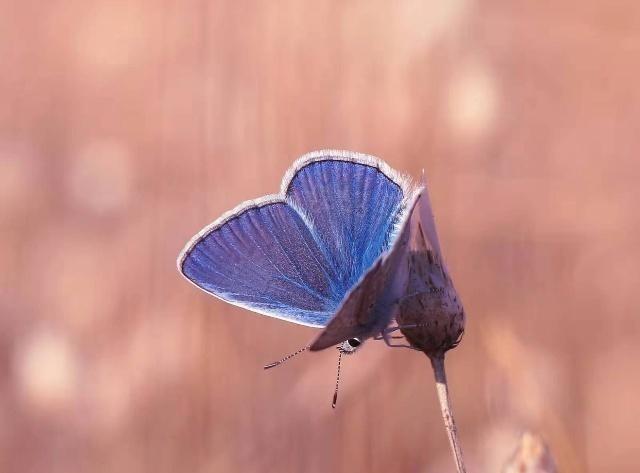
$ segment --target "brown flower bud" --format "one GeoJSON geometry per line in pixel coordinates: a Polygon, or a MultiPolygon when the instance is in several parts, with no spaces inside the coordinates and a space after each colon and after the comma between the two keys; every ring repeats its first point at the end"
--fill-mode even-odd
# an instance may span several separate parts
{"type": "Polygon", "coordinates": [[[411,241],[406,260],[408,279],[405,295],[400,302],[396,320],[402,333],[412,346],[424,352],[430,357],[439,356],[459,343],[464,331],[465,316],[463,307],[442,258],[428,196],[425,188],[411,217],[411,241]]]}

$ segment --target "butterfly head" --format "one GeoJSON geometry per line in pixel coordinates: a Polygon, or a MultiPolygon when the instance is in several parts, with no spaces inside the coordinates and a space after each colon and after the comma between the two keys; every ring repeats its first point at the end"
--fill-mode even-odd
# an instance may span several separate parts
{"type": "Polygon", "coordinates": [[[350,338],[342,343],[336,347],[342,354],[349,355],[355,353],[362,344],[362,340],[355,338],[350,338]]]}

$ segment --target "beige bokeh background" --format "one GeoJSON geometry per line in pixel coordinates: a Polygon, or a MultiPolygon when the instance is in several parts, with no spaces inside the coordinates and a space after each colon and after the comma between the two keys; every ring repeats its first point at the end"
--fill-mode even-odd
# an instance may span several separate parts
{"type": "Polygon", "coordinates": [[[306,151],[330,147],[368,152],[417,177],[425,168],[443,247],[469,317],[464,342],[447,358],[453,401],[470,471],[498,472],[524,429],[544,435],[562,472],[636,472],[640,466],[637,443],[640,432],[639,259],[640,4],[632,1],[348,1],[312,2],[5,0],[0,5],[0,470],[6,472],[355,472],[448,472],[453,470],[426,357],[370,341],[355,357],[345,360],[338,410],[330,409],[336,352],[303,355],[277,370],[263,372],[262,365],[304,345],[316,332],[237,309],[201,293],[178,276],[174,261],[183,244],[201,227],[241,201],[275,191],[289,163],[306,151]]]}

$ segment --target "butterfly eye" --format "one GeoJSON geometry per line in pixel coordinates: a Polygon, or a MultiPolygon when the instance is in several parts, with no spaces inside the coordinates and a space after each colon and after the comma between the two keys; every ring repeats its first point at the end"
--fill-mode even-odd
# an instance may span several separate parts
{"type": "Polygon", "coordinates": [[[350,347],[354,348],[358,347],[362,343],[359,339],[355,338],[350,338],[352,339],[348,339],[348,343],[350,347]]]}

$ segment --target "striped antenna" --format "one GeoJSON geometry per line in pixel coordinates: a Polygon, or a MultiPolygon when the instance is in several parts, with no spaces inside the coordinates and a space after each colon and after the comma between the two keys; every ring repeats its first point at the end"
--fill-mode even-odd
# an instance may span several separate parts
{"type": "Polygon", "coordinates": [[[308,345],[293,353],[289,354],[281,359],[281,360],[270,363],[264,366],[264,370],[269,369],[278,366],[283,363],[297,355],[307,350],[308,349],[310,345],[308,345]]]}
{"type": "Polygon", "coordinates": [[[337,401],[339,385],[340,377],[341,360],[342,356],[342,351],[339,351],[339,354],[337,368],[337,373],[335,389],[332,402],[332,408],[334,408],[335,409],[337,401]]]}

